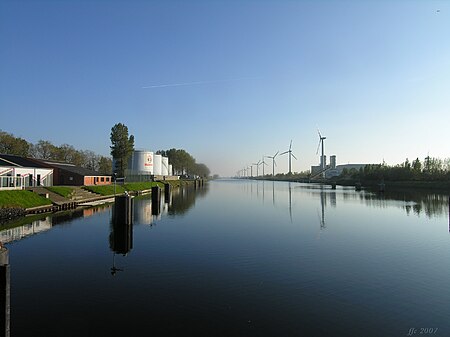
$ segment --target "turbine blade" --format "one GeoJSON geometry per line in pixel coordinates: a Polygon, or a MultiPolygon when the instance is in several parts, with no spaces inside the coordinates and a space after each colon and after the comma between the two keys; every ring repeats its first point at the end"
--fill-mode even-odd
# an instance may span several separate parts
{"type": "Polygon", "coordinates": [[[283,155],[289,152],[290,151],[286,151],[282,153],[279,154],[282,155],[283,155]]]}
{"type": "Polygon", "coordinates": [[[275,155],[272,157],[274,158],[278,155],[279,151],[277,151],[275,155]]]}
{"type": "Polygon", "coordinates": [[[319,129],[317,129],[319,137],[320,138],[322,138],[321,134],[319,129]]]}
{"type": "Polygon", "coordinates": [[[289,150],[291,150],[292,145],[292,141],[291,139],[290,144],[289,150]]]}
{"type": "Polygon", "coordinates": [[[297,161],[297,159],[293,153],[291,151],[291,156],[295,158],[297,161]]]}
{"type": "Polygon", "coordinates": [[[319,139],[318,147],[317,148],[316,153],[317,155],[320,147],[321,141],[321,140],[322,139],[319,139]]]}

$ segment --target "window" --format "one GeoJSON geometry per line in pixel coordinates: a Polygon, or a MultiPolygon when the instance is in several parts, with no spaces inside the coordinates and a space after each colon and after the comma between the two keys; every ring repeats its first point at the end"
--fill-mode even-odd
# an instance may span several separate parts
{"type": "Polygon", "coordinates": [[[101,177],[101,182],[104,182],[105,180],[105,178],[103,177],[101,177]]]}

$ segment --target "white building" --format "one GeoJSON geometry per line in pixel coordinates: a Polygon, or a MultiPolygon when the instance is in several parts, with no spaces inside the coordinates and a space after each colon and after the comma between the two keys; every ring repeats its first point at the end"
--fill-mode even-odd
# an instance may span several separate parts
{"type": "Polygon", "coordinates": [[[48,186],[53,186],[53,169],[47,167],[32,159],[11,155],[4,155],[0,154],[0,190],[15,189],[22,189],[27,187],[48,186]]]}

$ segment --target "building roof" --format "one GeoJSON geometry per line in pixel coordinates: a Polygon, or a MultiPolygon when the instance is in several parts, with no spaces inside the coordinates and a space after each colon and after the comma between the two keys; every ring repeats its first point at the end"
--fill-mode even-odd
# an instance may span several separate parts
{"type": "Polygon", "coordinates": [[[35,159],[22,157],[20,156],[12,155],[0,154],[0,166],[10,166],[23,167],[44,168],[49,168],[48,164],[47,166],[46,166],[35,159]]]}
{"type": "Polygon", "coordinates": [[[56,168],[70,172],[76,174],[84,176],[109,176],[111,175],[101,173],[96,171],[81,167],[77,166],[73,164],[48,160],[38,160],[40,161],[44,164],[50,167],[56,168]]]}
{"type": "Polygon", "coordinates": [[[5,166],[12,167],[10,166],[21,167],[46,168],[57,168],[76,174],[84,176],[109,176],[111,175],[104,174],[85,168],[80,167],[75,165],[63,162],[31,158],[27,158],[19,156],[11,155],[0,154],[0,166],[5,166]]]}

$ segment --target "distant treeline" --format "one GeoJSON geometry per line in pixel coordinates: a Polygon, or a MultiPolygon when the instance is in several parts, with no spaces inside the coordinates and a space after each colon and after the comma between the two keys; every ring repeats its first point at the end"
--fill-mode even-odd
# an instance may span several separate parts
{"type": "Polygon", "coordinates": [[[105,174],[111,174],[112,170],[112,161],[110,158],[95,154],[93,151],[87,150],[77,150],[72,145],[64,144],[57,146],[46,140],[40,140],[35,144],[30,143],[24,139],[0,130],[0,153],[40,159],[60,161],[69,163],[105,174]]]}
{"type": "Polygon", "coordinates": [[[186,151],[182,149],[177,149],[173,148],[168,150],[160,150],[155,153],[160,154],[166,157],[168,157],[169,161],[173,168],[173,173],[176,175],[185,175],[183,174],[192,175],[196,175],[202,177],[208,177],[210,174],[210,170],[205,164],[201,163],[196,163],[195,158],[186,151]]]}
{"type": "Polygon", "coordinates": [[[358,179],[364,181],[378,181],[382,180],[389,181],[450,181],[450,158],[442,159],[427,156],[422,162],[417,158],[411,163],[407,158],[403,163],[391,166],[387,165],[386,163],[365,165],[367,166],[358,170],[354,169],[344,169],[339,178],[345,178],[358,179]]]}

